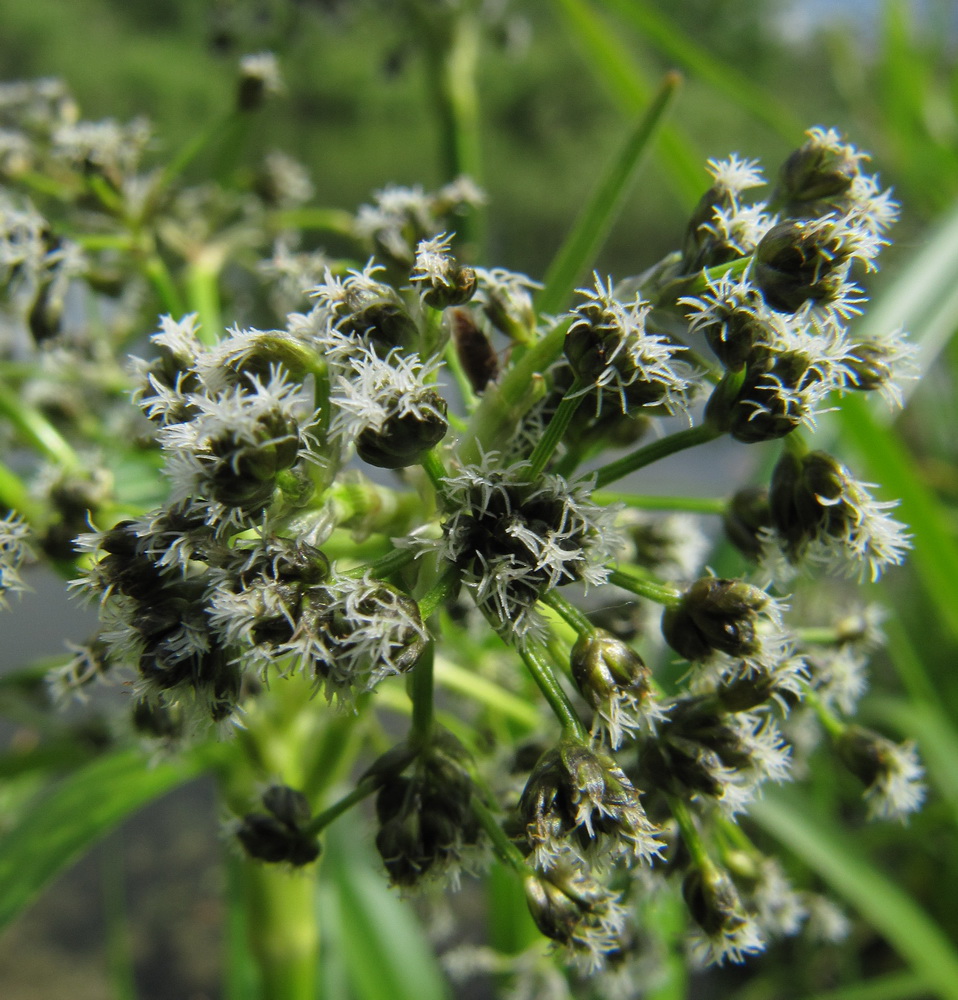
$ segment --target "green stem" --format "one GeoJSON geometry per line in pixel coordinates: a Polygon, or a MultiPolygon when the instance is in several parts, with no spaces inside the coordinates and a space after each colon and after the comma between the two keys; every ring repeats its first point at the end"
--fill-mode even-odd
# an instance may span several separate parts
{"type": "Polygon", "coordinates": [[[839,629],[832,626],[811,626],[807,627],[800,627],[793,629],[794,638],[803,646],[811,645],[832,646],[839,645],[847,641],[847,636],[839,629]]]}
{"type": "MultiPolygon", "coordinates": [[[[475,14],[438,12],[418,0],[412,4],[422,39],[421,54],[425,62],[427,85],[440,129],[442,172],[446,179],[453,180],[461,176],[467,176],[477,183],[481,183],[481,147],[478,92],[476,82],[481,36],[481,22],[475,14]]],[[[463,219],[459,226],[460,236],[481,255],[481,219],[474,213],[463,219]]]]}
{"type": "Polygon", "coordinates": [[[535,482],[544,470],[571,421],[578,411],[583,401],[582,391],[585,387],[585,383],[577,377],[564,396],[537,444],[530,457],[529,481],[535,482]]]}
{"type": "Polygon", "coordinates": [[[477,820],[489,838],[494,851],[501,861],[523,877],[532,873],[518,847],[510,840],[501,827],[490,810],[477,794],[473,794],[471,801],[471,807],[477,820]]]}
{"type": "Polygon", "coordinates": [[[668,607],[675,607],[680,604],[683,596],[681,591],[672,585],[649,578],[635,575],[619,570],[612,570],[609,575],[608,582],[627,590],[637,595],[654,601],[668,607]]]}
{"type": "Polygon", "coordinates": [[[721,432],[708,423],[682,430],[650,443],[622,458],[599,468],[596,474],[595,487],[600,488],[652,463],[677,452],[705,443],[721,436],[721,432]]]}
{"type": "Polygon", "coordinates": [[[0,510],[7,508],[17,513],[29,524],[35,528],[42,526],[46,519],[44,509],[34,501],[22,479],[7,467],[4,463],[0,462],[0,510]]]}
{"type": "Polygon", "coordinates": [[[806,685],[803,689],[803,697],[806,704],[813,708],[821,724],[832,740],[838,740],[843,736],[848,728],[846,724],[827,708],[810,686],[806,685]]]}
{"type": "Polygon", "coordinates": [[[529,671],[566,733],[583,742],[588,740],[587,731],[578,716],[574,707],[562,688],[548,660],[544,649],[538,642],[530,641],[519,651],[529,671]]]}
{"type": "Polygon", "coordinates": [[[316,995],[316,974],[318,963],[319,937],[315,899],[315,880],[302,874],[248,860],[244,860],[244,885],[250,949],[258,967],[260,982],[260,997],[266,1000],[313,1000],[316,995]]]}
{"type": "Polygon", "coordinates": [[[668,800],[669,808],[679,827],[685,845],[700,871],[706,872],[714,869],[714,865],[710,858],[688,807],[684,801],[670,796],[668,800]]]}
{"type": "Polygon", "coordinates": [[[143,272],[160,301],[162,309],[174,319],[181,319],[187,311],[179,291],[164,261],[156,252],[148,255],[142,262],[141,267],[143,272]]]}
{"type": "Polygon", "coordinates": [[[210,146],[221,137],[231,132],[240,113],[231,111],[214,122],[193,137],[176,153],[163,170],[156,188],[157,195],[175,181],[204,148],[210,146]]]}
{"type": "Polygon", "coordinates": [[[482,453],[490,451],[507,438],[525,414],[547,391],[542,375],[562,352],[568,323],[561,323],[532,345],[505,375],[499,385],[488,387],[461,440],[457,451],[463,464],[472,464],[479,461],[482,453]]]}
{"type": "Polygon", "coordinates": [[[381,778],[377,776],[364,778],[357,783],[353,790],[316,815],[303,830],[304,835],[316,836],[331,823],[341,815],[370,795],[377,791],[381,783],[381,778]]]}
{"type": "Polygon", "coordinates": [[[590,636],[594,634],[596,629],[583,613],[556,590],[551,590],[540,599],[559,614],[579,635],[590,636]]]}
{"type": "Polygon", "coordinates": [[[435,449],[429,449],[420,458],[420,463],[431,482],[440,502],[445,499],[446,488],[444,480],[448,478],[448,474],[438,454],[435,449]]]}
{"type": "Polygon", "coordinates": [[[73,448],[54,426],[43,414],[26,403],[6,385],[0,381],[0,416],[6,417],[21,437],[39,453],[67,471],[77,471],[80,467],[80,462],[73,448]]]}
{"type": "Polygon", "coordinates": [[[415,665],[411,676],[410,693],[412,704],[412,727],[410,742],[412,746],[423,748],[428,747],[432,736],[434,720],[434,664],[435,644],[430,642],[415,665]]]}
{"type": "Polygon", "coordinates": [[[222,338],[223,330],[218,283],[220,270],[223,264],[223,255],[217,247],[211,246],[200,252],[187,268],[187,293],[191,310],[198,314],[199,322],[198,338],[205,346],[214,346],[222,338]]]}
{"type": "Polygon", "coordinates": [[[636,509],[654,511],[676,511],[723,516],[727,510],[728,502],[727,498],[713,498],[643,495],[605,491],[597,491],[592,494],[591,500],[602,507],[617,503],[636,509]]]}
{"type": "Polygon", "coordinates": [[[427,621],[454,591],[458,587],[460,572],[456,566],[449,566],[439,578],[419,600],[420,613],[423,620],[427,621]]]}
{"type": "Polygon", "coordinates": [[[275,228],[282,229],[324,231],[350,237],[354,235],[354,217],[349,211],[317,207],[301,207],[273,212],[267,219],[275,228]]]}

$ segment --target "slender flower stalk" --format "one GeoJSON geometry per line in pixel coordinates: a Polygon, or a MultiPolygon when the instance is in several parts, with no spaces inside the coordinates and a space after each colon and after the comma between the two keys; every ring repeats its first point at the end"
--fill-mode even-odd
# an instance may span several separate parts
{"type": "Polygon", "coordinates": [[[574,707],[562,688],[545,651],[538,643],[530,642],[520,652],[527,668],[564,730],[581,740],[586,739],[586,731],[574,707]]]}
{"type": "Polygon", "coordinates": [[[722,435],[721,432],[708,423],[699,425],[676,432],[640,448],[629,455],[600,467],[596,473],[595,486],[599,489],[655,462],[686,449],[707,443],[722,435]]]}

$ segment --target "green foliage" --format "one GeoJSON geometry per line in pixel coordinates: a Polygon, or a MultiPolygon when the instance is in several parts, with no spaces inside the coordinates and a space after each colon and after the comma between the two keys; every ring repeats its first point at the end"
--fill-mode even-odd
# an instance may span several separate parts
{"type": "MultiPolygon", "coordinates": [[[[914,538],[910,565],[872,590],[890,608],[888,657],[864,714],[919,744],[931,788],[928,811],[909,828],[841,830],[841,785],[825,766],[812,772],[808,797],[774,796],[753,813],[766,835],[794,854],[796,880],[804,886],[831,885],[876,937],[823,948],[819,963],[797,972],[775,951],[736,997],[792,1000],[808,988],[821,1000],[891,1000],[925,996],[958,998],[958,906],[943,889],[958,876],[958,731],[953,654],[958,626],[958,447],[946,420],[958,383],[958,264],[957,64],[946,31],[932,31],[905,0],[885,2],[874,51],[863,47],[854,32],[834,26],[791,50],[754,19],[739,30],[735,5],[691,4],[692,14],[624,0],[558,0],[547,8],[516,3],[534,29],[527,49],[484,44],[473,70],[482,113],[473,114],[470,91],[434,101],[445,70],[437,44],[423,53],[397,5],[269,5],[264,29],[247,4],[134,4],[35,0],[7,5],[1,50],[9,75],[57,74],[70,81],[87,116],[125,119],[148,111],[167,154],[180,148],[185,179],[201,178],[215,168],[236,187],[249,189],[255,164],[272,145],[289,150],[311,166],[318,203],[269,220],[272,236],[299,218],[315,246],[323,235],[350,266],[357,263],[349,210],[390,181],[437,186],[458,161],[482,168],[491,201],[486,218],[470,221],[471,253],[492,247],[501,263],[546,276],[537,306],[558,313],[590,267],[636,275],[669,249],[705,185],[702,160],[738,148],[745,154],[782,153],[797,142],[795,121],[807,117],[870,137],[875,159],[905,205],[904,241],[856,334],[863,340],[903,325],[919,346],[919,367],[930,377],[910,391],[909,410],[897,422],[859,398],[849,399],[824,431],[864,477],[880,483],[914,538]],[[223,49],[254,51],[280,46],[290,92],[281,114],[260,114],[252,128],[217,133],[221,142],[199,150],[198,123],[214,122],[232,100],[223,49]],[[649,147],[661,106],[635,126],[664,68],[677,63],[688,76],[678,112],[649,147]],[[648,180],[629,193],[636,168],[649,151],[648,180]],[[570,232],[568,205],[585,205],[570,232]],[[733,26],[713,43],[705,28],[733,26]],[[109,67],[89,52],[111,52],[109,67]]],[[[255,782],[295,770],[320,816],[332,779],[310,750],[342,775],[355,762],[360,737],[386,749],[390,725],[315,731],[288,706],[235,740],[252,764],[200,752],[147,768],[135,750],[108,751],[67,737],[44,737],[35,749],[0,758],[0,924],[14,919],[57,873],[135,810],[203,771],[229,772],[224,797],[247,808],[255,782]]],[[[317,918],[328,950],[318,979],[323,1000],[441,1000],[451,994],[416,916],[387,889],[345,819],[333,825],[326,840],[317,918]]],[[[533,685],[503,686],[488,667],[504,654],[496,639],[483,645],[467,642],[436,664],[436,683],[451,700],[468,699],[476,725],[450,724],[472,748],[533,735],[539,718],[533,685]]],[[[164,252],[153,260],[151,309],[190,303],[212,332],[234,321],[220,309],[222,288],[241,285],[260,248],[242,246],[226,268],[164,252]]],[[[514,344],[514,364],[466,425],[461,455],[494,445],[533,403],[532,379],[561,352],[561,330],[531,345],[514,344]]],[[[252,1000],[257,989],[240,864],[229,863],[226,996],[252,1000]]],[[[500,866],[488,893],[490,940],[500,953],[518,954],[537,937],[515,880],[500,866]]],[[[118,485],[112,518],[154,506],[165,488],[154,454],[130,450],[111,464],[118,485]]],[[[0,407],[22,442],[75,471],[80,466],[71,445],[3,385],[0,407]]],[[[357,504],[329,544],[350,551],[350,532],[404,533],[409,511],[378,511],[385,494],[336,495],[338,510],[357,504]]],[[[678,1000],[695,992],[677,950],[683,911],[666,905],[649,917],[668,944],[667,978],[648,994],[656,1000],[678,1000]]],[[[1,495],[28,513],[35,503],[14,464],[0,468],[1,495]]],[[[36,725],[19,696],[2,700],[4,714],[36,725]]],[[[386,684],[381,703],[408,713],[401,686],[386,684]]],[[[711,989],[730,996],[742,980],[716,972],[711,989]]],[[[715,513],[712,496],[685,500],[686,509],[715,513]]],[[[129,989],[128,970],[117,960],[117,994],[129,989]]],[[[654,509],[657,498],[625,495],[627,504],[654,509]]],[[[127,331],[124,344],[148,331],[127,331]]],[[[441,703],[437,718],[455,718],[441,703]]]]}

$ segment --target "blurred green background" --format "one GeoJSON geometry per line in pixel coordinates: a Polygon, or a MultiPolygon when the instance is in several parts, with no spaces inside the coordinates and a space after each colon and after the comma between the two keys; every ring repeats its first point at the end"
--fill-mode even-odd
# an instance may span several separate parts
{"type": "MultiPolygon", "coordinates": [[[[872,164],[903,204],[902,220],[871,289],[890,317],[923,334],[926,377],[892,434],[870,423],[839,427],[862,475],[884,483],[887,496],[905,495],[901,517],[915,528],[917,549],[910,569],[893,574],[877,597],[896,609],[889,654],[874,665],[876,697],[865,706],[870,721],[920,740],[932,787],[927,808],[908,827],[860,826],[860,815],[847,816],[861,856],[904,888],[951,941],[958,937],[958,766],[956,653],[958,496],[955,311],[945,307],[958,270],[958,242],[948,225],[958,192],[958,7],[953,0],[803,3],[798,0],[589,0],[515,0],[498,13],[482,40],[479,61],[481,183],[489,197],[485,264],[515,268],[540,279],[580,206],[665,70],[678,66],[687,79],[657,156],[631,194],[596,266],[618,277],[638,273],[676,245],[694,200],[707,183],[704,160],[737,151],[774,169],[812,124],[835,126],[873,155],[872,164]],[[914,290],[934,270],[924,299],[914,290]]],[[[400,3],[339,0],[1,0],[0,75],[7,80],[56,75],[68,82],[86,119],[146,117],[153,121],[160,163],[232,103],[237,58],[269,48],[279,55],[288,93],[260,114],[246,151],[251,161],[278,147],[309,168],[319,205],[352,210],[389,182],[434,187],[447,179],[422,49],[400,3]]],[[[141,1000],[195,1000],[219,996],[222,877],[215,866],[215,817],[208,787],[190,789],[140,820],[59,885],[0,940],[0,991],[7,1000],[69,995],[75,1000],[110,996],[108,965],[120,961],[104,915],[126,902],[141,1000]],[[120,840],[126,842],[128,889],[111,889],[110,858],[120,840]],[[171,888],[161,900],[147,887],[159,879],[171,888]]],[[[851,984],[827,995],[833,1000],[887,1000],[935,995],[877,931],[874,919],[857,927],[849,948],[820,955],[781,945],[750,966],[695,982],[696,995],[772,1000],[813,995],[821,983],[851,984]]],[[[816,772],[810,799],[823,817],[840,814],[849,786],[825,767],[816,772]]],[[[199,180],[212,165],[200,158],[189,170],[199,180]]],[[[806,885],[832,881],[824,864],[806,885]]]]}

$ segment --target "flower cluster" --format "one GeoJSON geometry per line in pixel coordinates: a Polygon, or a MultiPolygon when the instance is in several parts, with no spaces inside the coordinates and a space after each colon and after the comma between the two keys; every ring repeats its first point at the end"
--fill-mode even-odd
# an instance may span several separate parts
{"type": "MultiPolygon", "coordinates": [[[[566,291],[567,312],[543,315],[535,280],[505,268],[472,266],[470,246],[453,231],[484,199],[466,178],[437,190],[387,187],[337,227],[351,257],[302,250],[272,213],[308,202],[314,192],[306,171],[274,153],[242,192],[190,187],[147,167],[149,129],[142,123],[81,122],[57,86],[0,91],[0,121],[46,137],[35,162],[7,135],[0,172],[59,170],[110,235],[127,219],[141,244],[161,246],[135,281],[93,241],[82,255],[29,199],[0,193],[0,275],[33,343],[61,379],[87,369],[99,346],[65,338],[59,312],[71,281],[97,297],[113,278],[135,301],[148,285],[164,298],[165,316],[116,335],[116,349],[153,328],[146,357],[112,367],[91,390],[110,420],[87,442],[84,401],[55,410],[56,380],[25,392],[12,444],[38,446],[58,470],[30,494],[10,471],[0,488],[27,508],[0,521],[0,600],[23,587],[18,571],[35,547],[76,571],[75,590],[99,606],[100,629],[55,675],[54,689],[73,694],[103,675],[132,677],[134,728],[165,748],[246,730],[221,753],[237,843],[255,861],[306,868],[319,856],[323,828],[366,796],[375,797],[376,846],[390,883],[407,891],[479,868],[491,850],[518,877],[535,923],[580,976],[608,976],[596,990],[612,997],[648,958],[638,904],[657,890],[684,900],[692,960],[739,963],[774,939],[813,928],[816,898],[790,886],[774,858],[763,856],[738,824],[765,783],[789,781],[806,762],[810,739],[828,736],[841,763],[861,781],[869,818],[903,818],[922,804],[922,770],[914,749],[853,723],[877,629],[870,614],[801,628],[801,573],[874,580],[905,557],[908,532],[839,459],[809,443],[819,415],[848,392],[874,392],[897,404],[914,355],[900,332],[861,341],[850,331],[897,208],[854,148],[832,129],[813,129],[785,163],[767,201],[759,164],[736,155],[709,163],[711,184],[692,214],[679,248],[639,276],[566,291]],[[768,484],[750,483],[729,498],[669,497],[648,469],[659,459],[724,437],[731,448],[775,448],[768,484]],[[216,285],[204,272],[254,257],[255,315],[283,306],[265,325],[221,329],[216,285]],[[704,564],[720,523],[746,568],[712,573],[704,564]],[[394,719],[378,724],[381,707],[409,709],[409,731],[396,741],[394,719]],[[118,460],[87,459],[113,436],[118,460]],[[351,772],[356,785],[334,802],[330,788],[351,772]],[[457,696],[435,703],[436,684],[450,684],[457,696]],[[179,290],[177,254],[191,279],[179,290]],[[715,518],[706,532],[693,514],[715,518]]],[[[276,63],[265,54],[242,61],[234,114],[249,115],[281,87],[276,63]]]]}

